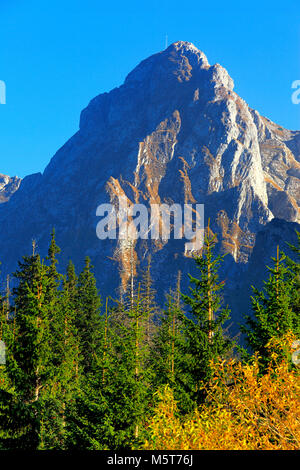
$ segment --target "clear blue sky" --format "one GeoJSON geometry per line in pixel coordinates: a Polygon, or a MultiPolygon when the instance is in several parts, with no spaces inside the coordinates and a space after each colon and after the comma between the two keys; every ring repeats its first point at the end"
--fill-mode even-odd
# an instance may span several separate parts
{"type": "Polygon", "coordinates": [[[0,0],[0,79],[7,83],[7,105],[0,105],[0,173],[22,176],[44,170],[51,157],[66,140],[77,131],[80,112],[94,96],[120,85],[126,76],[141,60],[154,53],[164,49],[166,33],[169,43],[179,40],[189,41],[205,52],[211,64],[218,62],[228,70],[235,82],[235,90],[254,108],[279,124],[290,129],[300,129],[300,105],[291,104],[291,83],[300,78],[300,9],[299,0],[206,1],[150,0],[104,1],[98,0],[0,0]]]}

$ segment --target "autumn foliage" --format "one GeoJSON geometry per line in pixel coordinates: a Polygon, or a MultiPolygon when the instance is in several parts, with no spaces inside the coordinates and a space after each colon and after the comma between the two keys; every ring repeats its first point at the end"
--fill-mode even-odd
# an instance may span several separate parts
{"type": "Polygon", "coordinates": [[[271,361],[269,368],[261,375],[259,364],[259,359],[256,355],[250,363],[244,364],[235,360],[221,362],[213,364],[214,375],[210,384],[206,402],[188,417],[180,418],[176,403],[173,398],[172,390],[167,386],[158,396],[159,401],[153,418],[147,426],[148,437],[144,449],[195,450],[294,450],[300,449],[300,391],[299,368],[291,365],[289,350],[294,339],[292,334],[288,334],[284,338],[271,340],[268,345],[271,361]]]}

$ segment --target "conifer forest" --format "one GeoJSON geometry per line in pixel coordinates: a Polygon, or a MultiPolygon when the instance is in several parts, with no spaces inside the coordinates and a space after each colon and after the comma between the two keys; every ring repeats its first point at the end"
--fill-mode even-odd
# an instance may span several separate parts
{"type": "Polygon", "coordinates": [[[268,275],[261,290],[253,287],[251,300],[252,310],[246,314],[240,328],[244,343],[240,343],[240,336],[231,337],[227,325],[230,318],[230,305],[225,305],[223,299],[224,281],[218,277],[224,256],[216,254],[216,238],[207,230],[202,252],[194,258],[198,276],[190,276],[188,293],[181,293],[181,273],[177,272],[177,284],[170,286],[163,306],[158,306],[151,276],[151,258],[147,267],[122,295],[103,298],[97,288],[90,259],[86,257],[83,271],[78,274],[71,260],[65,273],[61,274],[58,269],[60,252],[53,229],[46,259],[41,259],[36,246],[32,243],[31,254],[20,259],[17,271],[10,276],[0,298],[1,312],[0,324],[1,354],[0,377],[0,448],[30,450],[100,450],[141,449],[294,450],[300,447],[300,390],[298,356],[300,332],[300,266],[299,261],[300,233],[297,246],[292,246],[293,260],[281,251],[269,262],[268,275]]]}

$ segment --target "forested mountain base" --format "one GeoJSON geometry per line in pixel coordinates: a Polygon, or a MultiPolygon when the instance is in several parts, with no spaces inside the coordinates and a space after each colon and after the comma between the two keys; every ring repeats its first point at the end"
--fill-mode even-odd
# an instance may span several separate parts
{"type": "Polygon", "coordinates": [[[224,257],[214,255],[215,239],[208,227],[202,251],[195,259],[199,277],[190,277],[190,293],[183,295],[180,290],[181,275],[166,296],[166,306],[162,310],[156,305],[151,276],[151,259],[140,280],[132,275],[129,292],[121,293],[118,299],[101,300],[88,257],[83,270],[78,277],[71,261],[64,276],[58,273],[57,266],[59,252],[53,231],[46,261],[41,259],[33,242],[31,256],[24,256],[14,277],[14,287],[10,293],[9,281],[1,297],[0,345],[5,348],[0,367],[0,449],[56,449],[110,449],[300,449],[299,367],[296,353],[293,347],[300,336],[299,293],[299,260],[300,234],[298,246],[294,247],[295,260],[278,251],[262,291],[253,288],[252,311],[241,330],[249,347],[247,351],[240,347],[236,338],[230,338],[224,325],[230,319],[230,308],[223,305],[222,294],[224,283],[217,275],[224,257]]]}

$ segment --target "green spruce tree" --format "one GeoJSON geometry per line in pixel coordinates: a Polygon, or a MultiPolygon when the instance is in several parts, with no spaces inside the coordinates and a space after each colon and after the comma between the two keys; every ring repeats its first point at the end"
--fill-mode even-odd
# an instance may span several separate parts
{"type": "Polygon", "coordinates": [[[35,246],[33,243],[33,255],[23,257],[23,261],[19,263],[19,269],[14,275],[19,284],[13,290],[15,309],[15,316],[13,324],[13,335],[11,334],[8,343],[8,350],[6,366],[6,371],[11,387],[12,392],[8,398],[10,417],[6,420],[8,435],[3,447],[26,449],[43,448],[43,423],[47,417],[49,408],[47,404],[51,385],[54,375],[54,370],[52,362],[50,314],[46,301],[49,290],[48,268],[43,263],[35,252],[35,246]]]}
{"type": "Polygon", "coordinates": [[[184,324],[185,345],[183,350],[184,360],[182,375],[182,383],[185,395],[182,400],[182,408],[187,411],[202,403],[206,395],[206,389],[209,385],[212,377],[211,360],[216,360],[227,355],[233,347],[233,341],[226,337],[222,327],[229,318],[230,311],[227,307],[223,307],[222,292],[225,283],[219,281],[218,272],[223,259],[223,255],[214,256],[214,249],[216,242],[216,236],[211,234],[209,227],[205,235],[202,256],[195,256],[196,267],[199,271],[199,277],[194,277],[189,274],[191,295],[183,295],[184,302],[190,309],[189,317],[182,317],[184,324]]]}
{"type": "Polygon", "coordinates": [[[262,290],[253,287],[254,294],[251,298],[252,304],[252,315],[247,315],[245,325],[241,325],[241,330],[245,335],[247,344],[250,348],[252,352],[258,353],[262,366],[266,366],[270,361],[270,350],[267,345],[271,338],[281,337],[289,332],[294,332],[298,338],[300,331],[300,319],[293,307],[293,296],[297,279],[291,272],[286,262],[286,256],[283,252],[279,253],[279,247],[277,247],[277,256],[272,259],[273,263],[273,267],[267,267],[269,274],[268,280],[264,281],[264,285],[262,290]]]}
{"type": "Polygon", "coordinates": [[[300,316],[300,261],[299,263],[300,257],[300,232],[296,232],[297,236],[297,245],[288,244],[294,255],[293,260],[289,257],[286,258],[286,264],[290,271],[293,282],[293,291],[291,297],[291,308],[295,314],[295,323],[294,327],[296,330],[299,328],[300,316]]]}
{"type": "Polygon", "coordinates": [[[159,322],[150,355],[152,367],[154,372],[153,382],[155,390],[159,387],[169,384],[173,391],[176,400],[180,400],[180,393],[177,393],[180,387],[181,380],[182,356],[182,350],[184,342],[183,333],[183,325],[182,318],[184,314],[181,298],[180,284],[181,280],[181,274],[179,271],[178,276],[176,290],[170,292],[167,296],[166,307],[159,317],[159,322]]]}
{"type": "Polygon", "coordinates": [[[80,274],[78,280],[76,300],[76,314],[75,325],[79,336],[81,357],[81,362],[84,372],[88,373],[92,372],[97,360],[98,351],[101,333],[101,323],[100,319],[101,299],[97,290],[95,277],[91,270],[92,268],[89,257],[86,257],[84,269],[80,274]]]}

